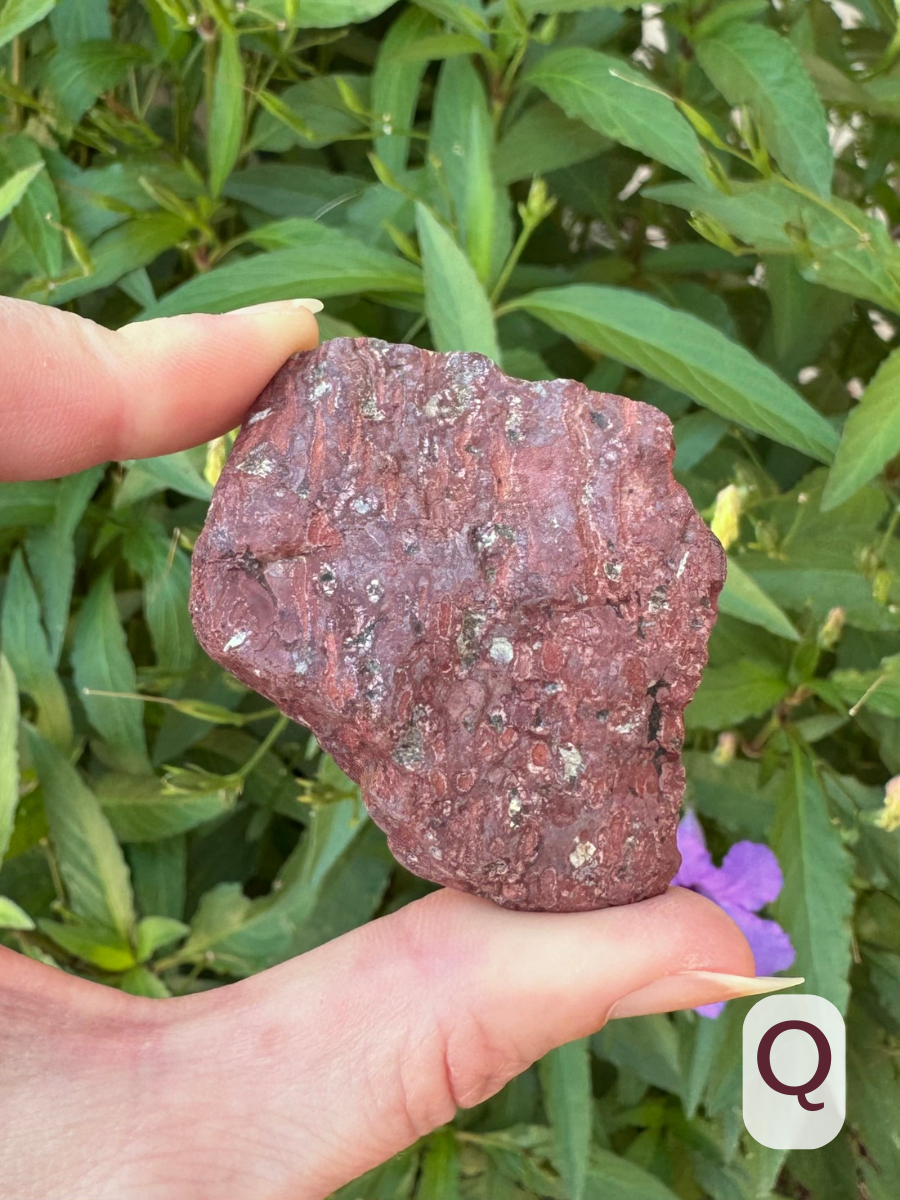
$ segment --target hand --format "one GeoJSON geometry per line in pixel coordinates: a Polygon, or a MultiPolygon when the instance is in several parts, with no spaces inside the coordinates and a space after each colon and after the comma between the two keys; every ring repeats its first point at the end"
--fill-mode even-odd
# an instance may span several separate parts
{"type": "MultiPolygon", "coordinates": [[[[623,908],[580,914],[515,914],[461,893],[439,891],[290,962],[228,987],[165,1001],[138,998],[82,980],[0,948],[0,1164],[6,1196],[30,1200],[317,1200],[453,1117],[455,1107],[478,1104],[554,1046],[598,1030],[607,1019],[688,1007],[781,986],[785,981],[753,980],[753,957],[743,936],[721,909],[697,894],[677,888],[653,900],[623,908]]],[[[113,333],[65,312],[0,298],[0,425],[0,478],[59,476],[100,461],[162,454],[211,438],[236,425],[258,391],[289,354],[316,345],[317,332],[311,312],[290,302],[219,316],[194,315],[138,324],[113,333]]]]}

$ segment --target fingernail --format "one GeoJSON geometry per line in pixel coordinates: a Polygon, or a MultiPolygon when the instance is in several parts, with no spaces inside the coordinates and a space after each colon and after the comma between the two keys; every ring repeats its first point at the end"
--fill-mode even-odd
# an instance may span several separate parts
{"type": "Polygon", "coordinates": [[[272,301],[240,308],[231,311],[228,315],[241,314],[251,314],[280,311],[288,312],[299,308],[303,308],[314,314],[322,311],[324,305],[320,300],[311,298],[300,298],[296,299],[272,301]]]}
{"type": "Polygon", "coordinates": [[[612,1019],[685,1009],[736,998],[759,995],[795,986],[804,982],[804,977],[751,977],[704,971],[694,971],[675,974],[662,978],[621,998],[610,1009],[607,1019],[612,1019]]]}

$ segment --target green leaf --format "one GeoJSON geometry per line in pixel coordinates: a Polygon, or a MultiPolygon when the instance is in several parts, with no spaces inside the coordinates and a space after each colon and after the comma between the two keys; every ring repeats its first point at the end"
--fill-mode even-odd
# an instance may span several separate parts
{"type": "MultiPolygon", "coordinates": [[[[181,790],[152,775],[129,775],[118,772],[108,772],[97,785],[98,799],[117,836],[124,842],[154,842],[173,837],[223,815],[234,808],[237,797],[236,789],[224,787],[214,788],[207,791],[181,790]]],[[[135,702],[134,707],[138,712],[141,706],[135,702]]],[[[129,701],[118,701],[124,705],[129,701]]]]}
{"type": "Polygon", "coordinates": [[[152,971],[143,966],[136,966],[123,974],[118,983],[119,988],[123,991],[133,995],[156,999],[164,999],[170,997],[171,993],[163,981],[152,971]]]}
{"type": "MultiPolygon", "coordinates": [[[[755,184],[731,182],[729,194],[684,183],[674,183],[643,189],[646,197],[673,204],[709,218],[761,255],[795,254],[804,278],[900,312],[900,252],[883,223],[849,202],[833,197],[827,201],[801,194],[774,179],[755,184]]],[[[695,227],[706,237],[709,230],[695,221],[695,227]]]]}
{"type": "Polygon", "coordinates": [[[691,470],[713,451],[728,431],[728,424],[718,415],[706,410],[690,413],[676,421],[673,426],[673,436],[677,447],[672,469],[677,473],[683,473],[691,470]]]}
{"type": "Polygon", "coordinates": [[[223,883],[205,893],[192,922],[190,937],[178,953],[182,961],[208,961],[212,969],[240,977],[275,964],[290,956],[294,941],[314,912],[333,868],[338,865],[342,855],[366,827],[365,810],[357,798],[335,801],[315,809],[309,832],[286,862],[270,895],[251,900],[245,896],[239,884],[223,883]]]}
{"type": "Polygon", "coordinates": [[[182,921],[163,916],[147,916],[138,923],[136,934],[136,946],[137,960],[142,963],[151,958],[158,950],[172,945],[183,938],[189,931],[189,927],[182,921]]]}
{"type": "Polygon", "coordinates": [[[471,264],[450,235],[427,208],[420,204],[417,208],[417,220],[425,283],[425,307],[435,346],[440,351],[464,350],[481,352],[499,364],[500,356],[490,302],[471,264]]]}
{"type": "Polygon", "coordinates": [[[12,483],[0,482],[0,530],[22,526],[42,525],[53,518],[58,490],[57,482],[18,482],[12,483]]]}
{"type": "Polygon", "coordinates": [[[394,22],[382,40],[372,77],[371,105],[376,123],[380,123],[382,131],[374,140],[375,152],[392,173],[401,173],[406,167],[410,141],[408,134],[413,125],[421,82],[427,65],[427,59],[412,60],[404,57],[404,51],[413,48],[438,27],[434,17],[421,9],[407,8],[394,22]]]}
{"type": "Polygon", "coordinates": [[[494,159],[494,168],[498,182],[505,185],[537,175],[542,176],[548,173],[592,158],[610,149],[614,143],[582,121],[570,118],[558,107],[550,101],[542,100],[527,108],[503,133],[498,143],[494,159]]]}
{"type": "Polygon", "coordinates": [[[9,844],[19,797],[18,734],[19,716],[18,690],[14,673],[6,657],[0,653],[0,862],[1,864],[9,844]]]}
{"type": "Polygon", "coordinates": [[[644,294],[620,288],[575,285],[536,292],[511,302],[509,309],[524,309],[565,335],[688,394],[715,413],[828,462],[839,439],[831,426],[776,374],[737,343],[692,314],[670,308],[644,294]]]}
{"type": "Polygon", "coordinates": [[[38,600],[21,552],[17,550],[11,559],[0,620],[0,634],[3,650],[11,665],[21,690],[30,695],[38,710],[37,724],[42,733],[62,748],[68,748],[72,741],[72,723],[65,691],[56,671],[44,630],[41,624],[38,600]]]}
{"type": "Polygon", "coordinates": [[[773,601],[752,577],[733,559],[729,559],[725,585],[718,601],[719,611],[761,627],[776,635],[796,642],[800,640],[799,633],[780,607],[773,601]]]}
{"type": "Polygon", "coordinates": [[[815,766],[807,752],[796,744],[791,747],[792,766],[779,801],[771,844],[784,870],[784,886],[774,908],[776,919],[789,932],[797,955],[792,971],[805,977],[805,991],[829,999],[843,1015],[846,1011],[849,994],[848,974],[852,959],[850,919],[855,898],[851,886],[854,862],[841,840],[840,830],[830,819],[827,802],[815,766]]]}
{"type": "Polygon", "coordinates": [[[416,1195],[416,1200],[460,1200],[460,1175],[459,1146],[451,1128],[445,1127],[432,1134],[429,1138],[424,1152],[416,1195]]]}
{"type": "Polygon", "coordinates": [[[318,219],[333,210],[339,211],[351,200],[361,195],[373,185],[355,176],[343,174],[335,175],[313,166],[279,162],[265,162],[253,165],[230,175],[223,189],[223,194],[271,216],[282,217],[318,219]]]}
{"type": "Polygon", "coordinates": [[[150,769],[143,724],[142,704],[108,696],[84,694],[86,689],[108,692],[135,692],[137,686],[134,666],[119,617],[111,574],[106,572],[93,586],[82,606],[78,619],[71,655],[76,684],[82,693],[82,701],[92,725],[104,740],[120,767],[137,772],[150,769]]]}
{"type": "Polygon", "coordinates": [[[741,659],[724,667],[708,667],[704,672],[700,687],[685,713],[685,728],[720,730],[739,724],[748,718],[761,716],[767,712],[787,694],[790,684],[780,671],[770,664],[749,659],[741,659]]]}
{"type": "Polygon", "coordinates": [[[69,121],[77,122],[104,92],[110,91],[126,79],[130,70],[138,64],[148,60],[149,55],[142,46],[103,38],[77,42],[58,50],[51,60],[43,79],[53,94],[61,111],[69,121]]]}
{"type": "Polygon", "coordinates": [[[862,396],[860,402],[850,413],[828,479],[822,499],[822,510],[829,511],[846,501],[878,473],[888,461],[900,452],[900,350],[894,350],[881,364],[862,396]]]}
{"type": "Polygon", "coordinates": [[[7,0],[0,13],[0,48],[41,20],[52,10],[57,0],[7,0]]]}
{"type": "Polygon", "coordinates": [[[593,1101],[590,1060],[590,1039],[583,1038],[554,1049],[541,1060],[539,1068],[545,1107],[554,1134],[555,1160],[568,1195],[573,1200],[583,1200],[588,1172],[593,1116],[593,1101]]]}
{"type": "Polygon", "coordinates": [[[76,565],[74,533],[89,501],[103,475],[103,467],[96,467],[62,479],[57,486],[55,508],[51,519],[45,526],[30,533],[25,544],[26,557],[40,597],[51,658],[54,664],[58,664],[67,627],[76,565]]]}
{"type": "MultiPolygon", "coordinates": [[[[212,487],[201,473],[195,458],[190,451],[179,451],[167,455],[138,460],[137,464],[140,471],[153,477],[164,488],[169,488],[183,495],[208,502],[212,495],[212,487]]],[[[134,460],[128,465],[134,465],[134,460]]]]}
{"type": "Polygon", "coordinates": [[[251,143],[254,148],[270,151],[285,151],[295,144],[307,149],[316,149],[340,141],[369,136],[369,121],[367,117],[369,77],[362,75],[329,75],[303,80],[277,94],[265,91],[256,94],[262,110],[255,124],[251,143]],[[348,88],[358,97],[363,111],[347,108],[346,93],[348,88]]]}
{"type": "MultiPolygon", "coordinates": [[[[0,170],[22,179],[22,172],[32,172],[32,178],[12,206],[13,221],[42,271],[49,276],[57,274],[62,268],[62,242],[60,205],[55,186],[48,173],[44,170],[45,160],[38,146],[22,133],[0,140],[0,170]]],[[[12,180],[8,180],[0,191],[16,189],[12,180]]],[[[0,213],[5,205],[0,200],[0,213]]]]}
{"type": "Polygon", "coordinates": [[[214,80],[208,138],[209,176],[210,192],[215,197],[219,195],[237,160],[241,147],[244,118],[244,73],[238,36],[229,28],[220,24],[219,49],[214,80]]]}
{"type": "Polygon", "coordinates": [[[398,256],[374,249],[341,232],[308,220],[302,229],[303,247],[261,254],[228,263],[171,291],[151,309],[145,311],[144,318],[175,315],[184,312],[224,312],[237,307],[300,295],[326,297],[356,292],[422,292],[423,286],[421,274],[417,268],[398,256]]]}
{"type": "Polygon", "coordinates": [[[589,1173],[585,1193],[585,1200],[676,1200],[675,1194],[654,1175],[637,1164],[603,1149],[596,1148],[592,1155],[592,1168],[589,1173]]]}
{"type": "Polygon", "coordinates": [[[6,217],[16,206],[24,196],[32,181],[40,171],[44,169],[44,163],[41,161],[19,170],[0,186],[0,220],[6,217]]]}
{"type": "MultiPolygon", "coordinates": [[[[294,24],[300,27],[330,28],[367,20],[385,11],[394,0],[303,0],[298,6],[294,24]]],[[[276,3],[276,11],[283,15],[284,10],[282,3],[276,3]]]]}
{"type": "Polygon", "coordinates": [[[127,850],[136,901],[140,912],[145,916],[156,915],[179,919],[184,915],[186,880],[186,837],[176,836],[158,842],[148,843],[132,843],[127,850]]]}
{"type": "Polygon", "coordinates": [[[35,924],[31,917],[18,905],[7,897],[0,896],[0,929],[31,930],[35,928],[35,924]]]}
{"type": "MultiPolygon", "coordinates": [[[[638,0],[520,0],[521,7],[526,16],[531,17],[540,14],[569,13],[588,11],[603,8],[622,10],[641,7],[638,0]]],[[[662,8],[673,0],[663,0],[662,8]]]]}
{"type": "Polygon", "coordinates": [[[29,747],[41,785],[54,853],[72,910],[86,921],[118,932],[126,941],[129,937],[134,923],[133,898],[128,870],[122,852],[93,792],[85,784],[76,770],[52,744],[35,732],[30,732],[29,747]]]}
{"type": "Polygon", "coordinates": [[[900,654],[883,658],[879,666],[866,672],[853,669],[837,670],[832,673],[829,681],[849,706],[856,706],[889,716],[900,717],[900,654]]]}
{"type": "Polygon", "coordinates": [[[643,1017],[610,1021],[593,1039],[593,1047],[597,1055],[624,1070],[632,1072],[647,1083],[670,1092],[679,1094],[681,1074],[676,1029],[666,1015],[658,1014],[643,1017]]]}
{"type": "Polygon", "coordinates": [[[184,217],[168,212],[144,213],[102,234],[90,247],[92,268],[90,272],[68,282],[60,282],[47,297],[56,305],[106,287],[134,271],[151,263],[160,255],[178,244],[189,233],[190,225],[184,217]]]}
{"type": "Polygon", "coordinates": [[[691,125],[681,114],[672,99],[647,75],[643,74],[623,60],[583,47],[566,47],[551,52],[526,74],[525,81],[538,87],[570,117],[581,120],[600,133],[665,164],[703,185],[710,186],[710,177],[704,152],[691,125]]]}
{"type": "Polygon", "coordinates": [[[469,261],[481,281],[485,283],[498,275],[511,243],[508,195],[495,184],[492,168],[493,146],[493,124],[485,87],[473,63],[467,57],[446,62],[441,70],[435,94],[427,161],[435,181],[435,194],[448,198],[444,211],[457,231],[458,244],[465,247],[469,261]]]}
{"type": "Polygon", "coordinates": [[[732,22],[711,36],[701,38],[695,45],[702,68],[731,106],[747,105],[762,132],[764,144],[790,179],[823,197],[829,197],[834,164],[829,139],[825,110],[796,50],[789,39],[758,24],[732,22]]]}
{"type": "Polygon", "coordinates": [[[135,953],[126,938],[118,935],[115,931],[96,923],[82,922],[67,924],[51,920],[39,920],[38,925],[42,933],[70,954],[105,971],[116,972],[126,970],[135,964],[135,953]]]}
{"type": "Polygon", "coordinates": [[[60,0],[50,15],[50,24],[58,45],[62,47],[92,39],[111,38],[111,24],[106,0],[60,0]]]}
{"type": "Polygon", "coordinates": [[[864,1150],[855,1160],[861,1183],[870,1200],[892,1200],[900,1188],[900,1152],[895,1135],[895,1123],[892,1116],[900,1102],[900,1075],[896,1064],[895,1040],[868,1014],[867,996],[861,1004],[851,1009],[847,1033],[847,1106],[849,1118],[864,1150]]]}

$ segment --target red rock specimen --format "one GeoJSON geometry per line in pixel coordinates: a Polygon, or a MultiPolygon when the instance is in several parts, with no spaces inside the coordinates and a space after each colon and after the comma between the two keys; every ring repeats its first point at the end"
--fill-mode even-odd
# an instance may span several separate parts
{"type": "Polygon", "coordinates": [[[194,552],[192,611],[199,640],[212,657],[313,732],[346,773],[360,783],[365,801],[400,862],[423,877],[521,909],[580,910],[632,902],[664,891],[679,864],[674,831],[683,790],[682,713],[699,681],[725,567],[721,549],[671,475],[672,441],[669,419],[652,407],[564,380],[532,383],[511,379],[478,353],[441,354],[369,339],[337,339],[291,359],[256,401],[216,489],[208,521],[194,552]]]}

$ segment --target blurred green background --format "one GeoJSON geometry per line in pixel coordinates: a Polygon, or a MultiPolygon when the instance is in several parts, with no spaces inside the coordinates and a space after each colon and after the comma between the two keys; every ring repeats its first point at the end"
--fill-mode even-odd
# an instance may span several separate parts
{"type": "MultiPolygon", "coordinates": [[[[885,785],[900,772],[900,551],[898,543],[900,228],[900,23],[889,0],[681,0],[641,9],[624,0],[111,0],[6,0],[0,8],[0,292],[65,307],[113,328],[149,315],[221,310],[283,297],[323,297],[323,337],[360,333],[442,349],[480,349],[524,379],[570,377],[655,404],[674,420],[676,474],[729,550],[730,574],[703,684],[687,715],[688,802],[699,812],[716,857],[743,837],[772,845],[787,879],[771,915],[790,933],[807,989],[833,1001],[848,1020],[849,1113],[843,1134],[821,1150],[786,1154],[754,1144],[740,1122],[740,1024],[750,1002],[732,1002],[717,1021],[689,1013],[616,1021],[595,1038],[557,1050],[486,1103],[340,1194],[346,1198],[642,1200],[894,1200],[900,1193],[900,795],[885,785]]],[[[0,485],[0,940],[38,959],[137,994],[162,997],[217,986],[268,967],[423,894],[429,887],[396,866],[349,782],[311,739],[200,653],[187,616],[189,557],[231,438],[189,452],[99,468],[59,481],[0,485]]]]}

